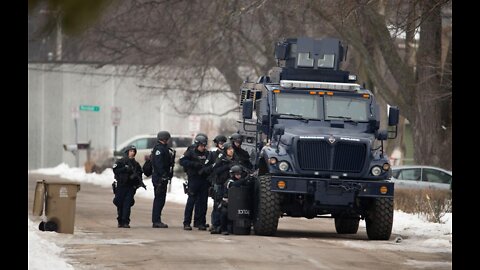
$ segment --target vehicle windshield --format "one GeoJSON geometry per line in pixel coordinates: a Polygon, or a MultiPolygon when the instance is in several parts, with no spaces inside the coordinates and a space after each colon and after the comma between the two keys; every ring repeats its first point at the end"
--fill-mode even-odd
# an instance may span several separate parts
{"type": "Polygon", "coordinates": [[[313,119],[323,119],[323,105],[321,100],[319,96],[315,96],[303,94],[291,94],[283,93],[276,96],[276,112],[280,114],[286,114],[299,115],[304,118],[313,119]]]}
{"type": "Polygon", "coordinates": [[[339,120],[359,122],[368,122],[369,106],[369,101],[370,100],[358,97],[338,96],[325,96],[304,94],[288,93],[275,94],[276,106],[276,112],[285,116],[300,116],[307,119],[330,120],[339,120]]]}
{"type": "Polygon", "coordinates": [[[368,111],[369,107],[368,100],[360,98],[352,97],[330,96],[325,96],[325,119],[328,120],[350,120],[360,122],[364,122],[368,121],[368,111]]]}

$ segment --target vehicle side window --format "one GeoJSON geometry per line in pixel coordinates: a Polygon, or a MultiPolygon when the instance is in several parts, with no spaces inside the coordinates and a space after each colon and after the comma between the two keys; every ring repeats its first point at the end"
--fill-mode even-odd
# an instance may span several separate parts
{"type": "Polygon", "coordinates": [[[132,141],[132,145],[134,145],[138,150],[147,149],[147,138],[141,138],[143,139],[138,139],[133,142],[132,141]]]}
{"type": "Polygon", "coordinates": [[[175,138],[171,138],[168,143],[168,146],[173,148],[182,147],[187,147],[191,145],[192,143],[192,139],[188,138],[176,137],[175,138]]]}
{"type": "Polygon", "coordinates": [[[192,143],[192,139],[190,138],[178,138],[177,147],[187,147],[191,145],[192,143]]]}
{"type": "Polygon", "coordinates": [[[157,138],[148,138],[147,147],[149,149],[153,148],[155,145],[157,140],[155,139],[157,138]]]}
{"type": "Polygon", "coordinates": [[[399,174],[397,179],[406,180],[420,181],[420,176],[421,176],[419,167],[415,169],[405,169],[401,170],[399,174]]]}
{"type": "Polygon", "coordinates": [[[400,170],[393,170],[392,172],[392,176],[397,179],[398,179],[400,172],[400,170]]]}
{"type": "Polygon", "coordinates": [[[444,172],[432,169],[423,169],[423,180],[428,182],[439,183],[449,184],[451,180],[452,177],[444,172]]]}

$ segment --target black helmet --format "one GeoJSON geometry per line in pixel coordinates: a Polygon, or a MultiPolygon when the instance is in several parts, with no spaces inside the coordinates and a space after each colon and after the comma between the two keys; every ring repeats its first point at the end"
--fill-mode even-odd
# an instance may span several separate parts
{"type": "Polygon", "coordinates": [[[195,137],[195,141],[198,136],[202,136],[206,138],[207,142],[208,140],[208,136],[204,133],[198,133],[195,137]]]}
{"type": "Polygon", "coordinates": [[[229,148],[233,148],[233,146],[231,142],[227,142],[223,144],[223,150],[225,151],[229,148]]]}
{"type": "Polygon", "coordinates": [[[219,144],[217,143],[221,142],[225,143],[227,140],[226,136],[222,135],[217,135],[213,140],[214,143],[219,144]]]}
{"type": "Polygon", "coordinates": [[[157,140],[165,140],[165,141],[169,140],[171,136],[169,132],[167,131],[162,131],[158,132],[157,136],[157,140]]]}
{"type": "Polygon", "coordinates": [[[194,144],[197,146],[201,144],[201,145],[205,145],[206,146],[208,142],[207,138],[205,136],[201,135],[197,135],[195,138],[194,144]]]}
{"type": "Polygon", "coordinates": [[[130,145],[125,149],[124,153],[128,156],[128,154],[130,150],[134,150],[136,156],[137,150],[135,146],[136,145],[130,145]]]}
{"type": "Polygon", "coordinates": [[[232,175],[236,174],[241,173],[243,172],[243,168],[239,165],[235,165],[231,167],[229,173],[230,171],[231,176],[232,175]]]}
{"type": "Polygon", "coordinates": [[[240,144],[243,140],[243,136],[241,134],[237,133],[233,133],[230,137],[230,140],[233,142],[240,142],[240,144]]]}

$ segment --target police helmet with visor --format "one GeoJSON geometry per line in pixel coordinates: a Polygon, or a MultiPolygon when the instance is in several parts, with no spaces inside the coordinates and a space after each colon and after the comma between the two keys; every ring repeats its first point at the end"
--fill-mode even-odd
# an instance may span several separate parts
{"type": "Polygon", "coordinates": [[[167,131],[160,131],[157,135],[157,140],[161,140],[168,141],[171,137],[170,133],[167,131]]]}
{"type": "Polygon", "coordinates": [[[230,137],[230,139],[232,142],[236,142],[241,143],[243,142],[243,136],[241,134],[237,133],[233,133],[230,137]]]}
{"type": "Polygon", "coordinates": [[[236,174],[242,174],[243,170],[243,168],[239,165],[235,165],[231,167],[229,173],[230,171],[231,176],[232,176],[236,174]]]}
{"type": "Polygon", "coordinates": [[[213,140],[213,142],[217,144],[221,142],[225,143],[227,141],[227,137],[223,135],[217,135],[213,140]]]}
{"type": "Polygon", "coordinates": [[[129,145],[125,150],[124,152],[126,156],[127,154],[127,157],[130,150],[134,150],[136,156],[137,150],[135,146],[136,145],[129,145]]]}
{"type": "Polygon", "coordinates": [[[197,146],[202,145],[206,146],[208,142],[207,138],[205,136],[201,135],[197,135],[195,138],[194,143],[197,146]]]}

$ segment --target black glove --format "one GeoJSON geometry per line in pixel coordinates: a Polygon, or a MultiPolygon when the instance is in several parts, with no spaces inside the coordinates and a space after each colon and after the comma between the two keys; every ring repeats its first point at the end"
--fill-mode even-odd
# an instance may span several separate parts
{"type": "Polygon", "coordinates": [[[112,184],[112,190],[115,195],[117,187],[117,182],[115,181],[113,181],[112,184]]]}
{"type": "Polygon", "coordinates": [[[183,184],[184,193],[187,194],[188,194],[188,183],[186,180],[183,184]]]}
{"type": "Polygon", "coordinates": [[[147,189],[147,188],[145,184],[144,185],[143,181],[139,181],[141,182],[137,184],[139,185],[135,185],[134,188],[137,189],[141,187],[143,187],[146,191],[147,189]]]}

